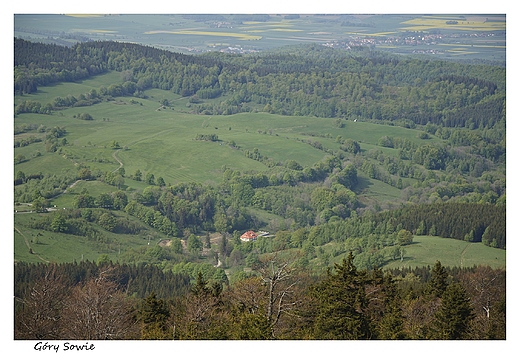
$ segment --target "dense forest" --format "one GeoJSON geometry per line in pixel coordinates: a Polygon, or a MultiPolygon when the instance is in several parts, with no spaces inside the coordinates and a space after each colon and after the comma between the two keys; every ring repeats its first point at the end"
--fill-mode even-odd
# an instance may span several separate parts
{"type": "MultiPolygon", "coordinates": [[[[268,167],[263,171],[237,171],[223,165],[221,182],[166,184],[161,176],[135,171],[102,172],[81,161],[75,171],[62,174],[24,173],[20,168],[14,177],[14,203],[29,203],[41,217],[30,219],[30,228],[77,236],[112,250],[118,246],[107,234],[144,235],[149,229],[171,240],[171,247],[145,247],[124,251],[118,263],[102,257],[96,262],[15,264],[15,339],[57,339],[61,338],[94,339],[505,339],[505,270],[486,267],[447,268],[438,263],[433,268],[381,270],[388,262],[404,257],[406,247],[417,237],[428,235],[477,243],[506,250],[506,142],[505,67],[418,59],[385,54],[361,46],[345,52],[318,45],[292,46],[264,53],[243,55],[216,53],[185,55],[136,44],[113,42],[86,42],[67,47],[37,43],[15,38],[14,93],[18,99],[57,82],[74,82],[107,72],[120,71],[122,80],[76,96],[57,97],[49,104],[20,99],[14,108],[14,134],[25,134],[14,142],[14,164],[22,164],[26,158],[15,150],[31,144],[42,144],[47,152],[58,153],[68,145],[67,126],[17,124],[17,117],[27,112],[51,116],[69,107],[91,106],[119,97],[147,98],[147,89],[165,89],[188,99],[191,115],[229,115],[244,112],[264,112],[278,115],[329,118],[340,128],[346,119],[414,129],[424,145],[399,136],[381,136],[376,149],[361,149],[360,142],[338,136],[318,136],[337,146],[333,150],[306,134],[298,140],[328,154],[314,165],[303,166],[294,160],[279,161],[257,149],[247,150],[214,134],[196,134],[192,138],[202,144],[226,144],[268,167]],[[74,197],[74,208],[46,213],[53,200],[76,181],[101,181],[119,190],[94,196],[86,189],[74,197]],[[360,196],[368,178],[399,189],[402,196],[394,202],[379,203],[360,196]],[[241,231],[269,229],[277,236],[246,243],[240,241],[241,231]],[[88,321],[76,311],[80,306],[97,309],[98,327],[83,327],[88,321]],[[147,183],[143,190],[122,191],[125,178],[147,183]],[[222,267],[244,266],[252,269],[227,276],[222,267]],[[267,222],[259,217],[258,211],[278,216],[267,222]],[[222,235],[217,242],[209,240],[210,232],[222,235]],[[330,260],[343,255],[342,264],[330,260]]],[[[92,121],[88,113],[74,118],[92,121]]]]}
{"type": "Polygon", "coordinates": [[[40,266],[17,264],[15,268],[15,306],[16,310],[15,339],[54,340],[65,338],[72,340],[143,339],[171,339],[190,340],[213,339],[307,339],[387,339],[444,339],[505,339],[505,271],[482,267],[449,269],[438,262],[431,268],[403,269],[385,273],[378,269],[367,271],[356,269],[351,252],[340,264],[336,264],[321,276],[311,276],[303,269],[276,253],[261,259],[255,267],[255,273],[239,279],[229,286],[222,281],[210,279],[199,272],[190,286],[188,274],[165,273],[154,266],[134,266],[106,263],[97,264],[88,262],[40,266]]]}
{"type": "MultiPolygon", "coordinates": [[[[15,93],[34,93],[38,86],[60,81],[74,81],[109,70],[123,71],[127,76],[125,83],[110,85],[106,93],[112,96],[133,95],[151,87],[170,90],[183,96],[196,95],[201,98],[211,98],[232,92],[226,100],[218,104],[198,105],[195,110],[204,114],[229,114],[252,110],[250,103],[260,104],[268,112],[289,115],[313,115],[319,117],[347,117],[391,121],[400,120],[424,125],[428,122],[445,127],[491,128],[503,119],[505,100],[505,70],[499,67],[459,65],[442,61],[387,58],[384,54],[368,52],[364,49],[355,54],[340,52],[317,45],[309,47],[295,47],[291,52],[243,57],[214,53],[201,56],[188,56],[134,44],[111,42],[95,42],[78,44],[73,48],[48,45],[42,50],[43,45],[15,39],[15,93]],[[34,53],[41,53],[35,59],[34,53]]],[[[78,101],[88,101],[98,97],[54,102],[57,106],[78,104],[78,101]]]]}

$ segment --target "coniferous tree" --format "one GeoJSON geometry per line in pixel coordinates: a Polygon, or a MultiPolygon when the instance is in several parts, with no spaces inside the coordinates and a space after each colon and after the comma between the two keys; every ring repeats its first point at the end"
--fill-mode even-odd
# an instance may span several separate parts
{"type": "Polygon", "coordinates": [[[362,274],[358,272],[353,263],[354,258],[351,251],[347,259],[343,259],[342,264],[334,264],[335,273],[328,269],[326,278],[315,287],[314,294],[318,303],[318,307],[314,327],[314,334],[316,338],[323,339],[341,339],[345,340],[362,339],[370,339],[369,321],[364,312],[366,308],[366,296],[364,286],[364,280],[362,274]]]}
{"type": "Polygon", "coordinates": [[[470,325],[471,321],[474,317],[474,313],[468,295],[460,283],[454,283],[449,285],[448,285],[442,297],[441,307],[435,314],[433,339],[454,340],[465,339],[470,329],[470,325]]]}
{"type": "Polygon", "coordinates": [[[141,335],[142,339],[166,339],[166,324],[170,313],[163,299],[158,299],[156,293],[152,291],[143,301],[141,307],[139,310],[138,317],[141,323],[141,335]]]}
{"type": "Polygon", "coordinates": [[[448,285],[448,274],[446,270],[438,260],[435,264],[431,272],[431,277],[427,284],[426,293],[434,295],[436,297],[441,297],[445,291],[448,285]]]}
{"type": "Polygon", "coordinates": [[[379,339],[388,340],[392,339],[395,340],[405,339],[405,335],[403,329],[403,315],[399,298],[397,288],[391,276],[388,275],[384,277],[385,302],[385,311],[382,318],[378,323],[379,339]]]}

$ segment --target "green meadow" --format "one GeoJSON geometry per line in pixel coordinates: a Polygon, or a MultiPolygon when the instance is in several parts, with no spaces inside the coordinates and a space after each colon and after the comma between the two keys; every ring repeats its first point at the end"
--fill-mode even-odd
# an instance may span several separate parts
{"type": "Polygon", "coordinates": [[[14,98],[14,103],[15,105],[24,100],[36,101],[43,104],[50,103],[57,97],[65,97],[69,95],[77,96],[81,94],[86,94],[92,89],[98,90],[102,86],[107,87],[114,83],[123,83],[122,73],[114,71],[101,75],[95,76],[83,81],[74,83],[69,82],[67,83],[59,83],[48,86],[40,86],[35,94],[16,95],[14,98]]]}
{"type": "MultiPolygon", "coordinates": [[[[97,261],[101,255],[106,255],[113,261],[117,261],[122,253],[128,250],[137,248],[148,245],[149,238],[145,235],[137,235],[115,234],[102,229],[101,227],[97,227],[99,235],[97,240],[90,240],[86,237],[48,231],[42,230],[36,230],[30,227],[30,223],[32,219],[44,217],[44,215],[38,215],[31,213],[19,213],[15,215],[14,246],[14,261],[31,262],[56,262],[60,263],[65,262],[71,262],[84,260],[97,261]]],[[[157,232],[149,229],[147,233],[154,244],[158,242],[161,237],[157,232]]]]}
{"type": "MultiPolygon", "coordinates": [[[[244,151],[258,149],[261,155],[281,163],[287,160],[295,160],[303,166],[311,166],[325,157],[327,153],[312,146],[308,142],[320,142],[326,149],[339,150],[336,137],[350,138],[359,142],[363,151],[377,148],[394,155],[396,151],[376,145],[382,136],[403,137],[420,144],[426,142],[417,137],[419,131],[396,126],[380,125],[364,122],[344,121],[344,128],[337,127],[334,119],[307,117],[280,116],[261,112],[255,113],[244,113],[228,116],[195,115],[187,113],[186,100],[168,91],[154,89],[146,92],[148,99],[125,97],[87,107],[70,108],[55,112],[51,115],[21,114],[15,118],[14,126],[29,124],[65,127],[67,145],[62,147],[59,154],[46,152],[44,143],[35,143],[15,149],[15,155],[21,154],[27,158],[25,162],[15,165],[15,174],[19,169],[26,173],[53,173],[57,171],[74,171],[82,163],[103,171],[115,171],[122,163],[127,175],[133,174],[139,168],[143,174],[150,173],[163,177],[166,183],[219,181],[223,165],[238,170],[266,171],[267,167],[262,163],[245,157],[244,151]],[[219,142],[212,142],[196,140],[197,134],[217,134],[219,142]],[[80,120],[75,117],[82,113],[88,113],[94,118],[90,121],[80,120]],[[165,98],[171,102],[170,107],[162,107],[159,101],[165,98]],[[121,149],[113,149],[112,142],[116,142],[121,149]],[[229,146],[232,141],[236,146],[229,146]]],[[[44,104],[68,93],[86,93],[90,90],[120,80],[117,73],[110,73],[79,83],[67,83],[43,88],[44,92],[33,95],[25,95],[24,99],[40,99],[44,104]]],[[[37,134],[36,132],[28,132],[15,138],[18,139],[37,134]]],[[[437,137],[433,136],[428,142],[436,141],[437,137]]]]}
{"type": "MultiPolygon", "coordinates": [[[[486,246],[481,243],[474,243],[458,240],[433,236],[415,236],[412,244],[403,247],[404,251],[404,256],[402,262],[399,258],[384,265],[383,269],[426,267],[433,266],[437,260],[444,266],[449,267],[471,267],[481,265],[488,265],[493,268],[506,268],[506,251],[499,249],[486,246]]],[[[330,264],[337,263],[341,263],[342,259],[346,256],[346,252],[330,259],[330,264]]],[[[323,249],[333,248],[336,244],[323,245],[323,249]]],[[[389,253],[393,247],[388,247],[389,253]]]]}
{"type": "Polygon", "coordinates": [[[438,260],[445,266],[452,267],[470,267],[476,265],[488,265],[494,268],[506,268],[506,251],[500,249],[488,247],[481,243],[472,243],[453,239],[443,238],[432,236],[415,236],[413,244],[404,247],[405,253],[403,261],[397,260],[386,265],[387,268],[415,267],[430,266],[438,260]]]}

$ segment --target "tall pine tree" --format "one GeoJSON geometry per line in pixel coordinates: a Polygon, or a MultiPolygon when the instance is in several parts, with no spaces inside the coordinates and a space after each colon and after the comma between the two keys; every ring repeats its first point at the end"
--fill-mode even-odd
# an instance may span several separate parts
{"type": "Polygon", "coordinates": [[[143,300],[141,307],[139,310],[139,317],[142,326],[141,331],[142,339],[166,339],[166,324],[170,314],[164,300],[158,299],[156,294],[153,292],[143,300]]]}
{"type": "Polygon", "coordinates": [[[448,274],[446,270],[442,265],[440,261],[436,261],[435,265],[431,272],[431,277],[427,284],[426,289],[426,293],[431,294],[437,297],[441,298],[448,285],[448,274]]]}
{"type": "Polygon", "coordinates": [[[318,302],[318,306],[314,329],[314,334],[316,338],[323,339],[341,339],[345,340],[364,339],[370,339],[370,330],[369,321],[365,313],[367,302],[364,285],[364,274],[357,271],[353,263],[353,256],[351,251],[347,259],[343,259],[342,265],[334,264],[335,273],[328,269],[326,278],[314,288],[314,295],[318,302]]]}
{"type": "Polygon", "coordinates": [[[435,319],[433,324],[434,328],[434,339],[453,340],[465,339],[470,327],[470,323],[474,316],[473,310],[471,306],[470,299],[462,285],[459,282],[448,285],[442,297],[442,301],[440,309],[435,314],[435,319]]]}

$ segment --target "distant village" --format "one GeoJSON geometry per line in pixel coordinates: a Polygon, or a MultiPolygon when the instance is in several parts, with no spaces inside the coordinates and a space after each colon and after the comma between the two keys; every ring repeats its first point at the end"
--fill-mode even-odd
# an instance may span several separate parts
{"type": "MultiPolygon", "coordinates": [[[[494,33],[469,33],[455,34],[435,33],[435,31],[430,33],[418,32],[404,32],[391,36],[352,35],[348,38],[323,43],[324,46],[349,50],[355,47],[366,46],[421,46],[436,45],[444,42],[451,43],[458,38],[462,39],[470,37],[493,37],[494,33]]],[[[218,49],[218,51],[224,53],[243,54],[259,52],[262,50],[253,46],[244,47],[235,45],[222,47],[215,45],[212,50],[218,49]]],[[[420,49],[412,52],[417,53],[422,53],[435,54],[444,53],[444,51],[437,49],[420,49]]],[[[233,28],[231,23],[219,22],[211,26],[217,28],[233,28]]],[[[206,52],[211,50],[205,50],[194,48],[184,48],[191,52],[206,52]]],[[[318,37],[315,41],[319,41],[318,37]]]]}
{"type": "MultiPolygon", "coordinates": [[[[436,45],[443,42],[452,43],[454,39],[460,38],[477,37],[493,37],[494,33],[474,33],[452,34],[451,35],[438,33],[409,32],[405,32],[397,36],[373,36],[365,35],[343,40],[330,42],[323,44],[328,47],[350,50],[354,47],[365,46],[395,46],[393,47],[403,46],[436,45]]],[[[432,49],[430,50],[418,50],[413,53],[427,53],[432,54],[443,53],[444,51],[436,49],[432,49]]]]}

